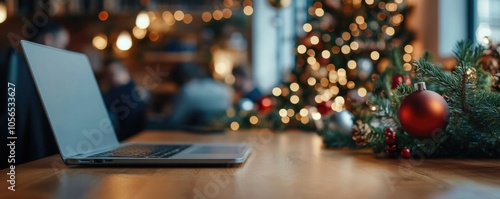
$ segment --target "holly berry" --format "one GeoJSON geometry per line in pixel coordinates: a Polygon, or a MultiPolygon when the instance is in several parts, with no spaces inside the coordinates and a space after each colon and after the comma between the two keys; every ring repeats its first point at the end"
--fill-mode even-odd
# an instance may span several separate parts
{"type": "Polygon", "coordinates": [[[386,128],[384,132],[385,135],[387,136],[391,136],[395,135],[395,133],[393,129],[389,127],[390,128],[386,128]]]}
{"type": "Polygon", "coordinates": [[[390,156],[394,156],[395,152],[396,154],[397,149],[396,145],[387,145],[386,150],[386,154],[390,156]]]}
{"type": "Polygon", "coordinates": [[[396,136],[395,135],[393,136],[386,136],[386,143],[387,145],[391,145],[395,144],[396,140],[396,136]]]}
{"type": "Polygon", "coordinates": [[[411,153],[409,149],[405,147],[405,149],[404,147],[401,151],[401,157],[405,159],[409,159],[411,157],[411,153]]]}

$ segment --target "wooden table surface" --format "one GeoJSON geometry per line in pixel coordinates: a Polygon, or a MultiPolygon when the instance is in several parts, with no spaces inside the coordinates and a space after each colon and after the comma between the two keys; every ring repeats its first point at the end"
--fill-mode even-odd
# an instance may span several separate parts
{"type": "Polygon", "coordinates": [[[247,142],[252,144],[254,148],[248,160],[242,165],[231,167],[214,167],[210,168],[196,167],[166,167],[70,168],[64,165],[59,156],[53,156],[16,167],[16,192],[7,191],[6,175],[7,170],[1,170],[1,181],[0,198],[105,198],[109,199],[164,198],[197,198],[201,199],[222,198],[362,198],[430,198],[448,199],[463,198],[500,198],[500,160],[485,160],[427,159],[420,163],[415,161],[391,159],[376,156],[366,150],[342,150],[324,149],[321,138],[313,133],[293,132],[272,133],[268,130],[251,130],[208,135],[193,134],[178,132],[144,132],[132,138],[133,141],[202,142],[225,142],[238,143],[247,142]]]}

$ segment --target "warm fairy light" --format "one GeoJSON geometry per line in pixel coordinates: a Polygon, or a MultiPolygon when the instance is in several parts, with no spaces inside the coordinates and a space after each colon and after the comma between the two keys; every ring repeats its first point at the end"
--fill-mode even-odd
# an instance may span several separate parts
{"type": "Polygon", "coordinates": [[[248,16],[252,15],[253,13],[253,8],[250,6],[245,6],[243,10],[244,14],[248,16]]]}
{"type": "Polygon", "coordinates": [[[365,0],[366,4],[371,5],[375,4],[374,3],[374,0],[365,0]]]}
{"type": "MultiPolygon", "coordinates": [[[[99,20],[104,21],[108,19],[109,15],[110,14],[106,11],[102,11],[100,12],[99,12],[98,16],[99,20]]],[[[0,24],[2,21],[1,6],[3,5],[0,5],[0,24]]]]}
{"type": "Polygon", "coordinates": [[[349,81],[347,84],[347,88],[349,89],[353,89],[355,87],[355,83],[353,81],[349,81]]]}
{"type": "Polygon", "coordinates": [[[341,50],[343,54],[349,54],[351,50],[351,48],[347,45],[343,45],[345,46],[342,46],[341,50]]]}
{"type": "Polygon", "coordinates": [[[0,2],[0,3],[0,24],[4,22],[7,18],[7,8],[5,4],[6,3],[0,2]]]}
{"type": "Polygon", "coordinates": [[[321,65],[317,62],[313,63],[315,64],[311,64],[311,69],[316,71],[320,69],[321,65]]]}
{"type": "Polygon", "coordinates": [[[396,3],[387,3],[385,6],[387,11],[392,12],[393,12],[397,11],[398,7],[396,3]]]}
{"type": "Polygon", "coordinates": [[[320,120],[321,118],[321,114],[317,112],[315,112],[311,114],[312,118],[315,120],[320,120]]]}
{"type": "Polygon", "coordinates": [[[233,2],[234,4],[233,0],[224,0],[223,4],[224,4],[225,7],[229,7],[233,6],[233,2]]]}
{"type": "Polygon", "coordinates": [[[232,16],[232,12],[231,9],[225,8],[224,10],[223,8],[222,15],[223,13],[223,18],[228,19],[232,16]]]}
{"type": "Polygon", "coordinates": [[[346,104],[345,103],[345,99],[341,96],[338,96],[334,99],[335,103],[342,105],[346,104]]]}
{"type": "Polygon", "coordinates": [[[150,21],[152,21],[156,20],[156,13],[153,11],[148,11],[147,13],[149,17],[150,21]]]}
{"type": "Polygon", "coordinates": [[[135,23],[138,28],[145,29],[149,27],[150,23],[150,18],[147,12],[146,11],[142,11],[137,15],[135,23]]]}
{"type": "Polygon", "coordinates": [[[293,104],[295,104],[299,103],[300,100],[298,96],[296,95],[292,95],[290,98],[290,102],[293,104]]]}
{"type": "Polygon", "coordinates": [[[358,66],[357,65],[356,61],[352,60],[349,60],[347,65],[349,69],[354,69],[358,66]]]}
{"type": "Polygon", "coordinates": [[[301,46],[300,44],[297,48],[297,52],[300,54],[304,54],[305,53],[307,49],[306,46],[301,44],[301,46]]]}
{"type": "Polygon", "coordinates": [[[404,51],[407,53],[412,53],[413,51],[413,46],[409,45],[407,45],[404,47],[404,51]]]}
{"type": "Polygon", "coordinates": [[[209,22],[212,18],[212,17],[211,13],[207,12],[203,12],[201,18],[202,16],[202,20],[205,22],[209,22]]]}
{"type": "Polygon", "coordinates": [[[333,95],[337,95],[340,91],[340,90],[337,86],[334,86],[330,87],[330,89],[333,95]]]}
{"type": "Polygon", "coordinates": [[[327,50],[323,50],[322,53],[322,57],[326,59],[330,58],[331,55],[329,51],[327,50]]]}
{"type": "Polygon", "coordinates": [[[308,51],[307,49],[307,54],[310,56],[315,56],[315,51],[313,49],[309,49],[308,51]]]}
{"type": "Polygon", "coordinates": [[[338,81],[340,85],[346,85],[347,84],[347,80],[344,76],[344,78],[339,78],[339,81],[338,81]]]}
{"type": "Polygon", "coordinates": [[[235,116],[236,113],[234,109],[232,108],[230,108],[226,110],[226,115],[231,118],[235,116]]]}
{"type": "Polygon", "coordinates": [[[353,50],[358,50],[359,48],[359,43],[355,41],[353,41],[352,43],[351,41],[350,48],[353,50]]]}
{"type": "Polygon", "coordinates": [[[142,29],[136,26],[136,28],[135,26],[132,30],[132,32],[135,38],[136,37],[138,39],[142,39],[146,36],[147,32],[147,30],[146,29],[142,29]]]}
{"type": "Polygon", "coordinates": [[[404,16],[401,14],[396,14],[398,15],[393,15],[391,18],[391,22],[395,25],[399,25],[404,20],[404,16]]]}
{"type": "Polygon", "coordinates": [[[364,23],[365,21],[364,17],[362,16],[357,16],[355,19],[356,23],[360,25],[364,23]]]}
{"type": "Polygon", "coordinates": [[[234,123],[233,121],[230,125],[231,130],[235,131],[239,129],[240,125],[238,123],[234,121],[234,123]]]}
{"type": "Polygon", "coordinates": [[[342,68],[340,68],[339,70],[338,68],[337,75],[340,77],[345,77],[346,75],[346,70],[342,68]]]}
{"type": "Polygon", "coordinates": [[[342,35],[342,39],[346,41],[347,41],[351,38],[351,34],[347,32],[343,32],[342,35]]]}
{"type": "Polygon", "coordinates": [[[338,54],[341,50],[339,46],[334,46],[335,47],[332,47],[331,51],[333,52],[331,53],[338,54]]]}
{"type": "Polygon", "coordinates": [[[329,79],[325,78],[321,78],[320,83],[322,87],[327,87],[328,86],[330,82],[329,83],[329,79]]]}
{"type": "Polygon", "coordinates": [[[324,100],[322,100],[322,96],[321,95],[317,95],[317,97],[316,95],[314,99],[316,103],[320,103],[324,100]]]}
{"type": "Polygon", "coordinates": [[[279,112],[278,112],[281,117],[286,117],[287,113],[287,110],[285,109],[280,109],[279,112]]]}
{"type": "Polygon", "coordinates": [[[367,94],[367,90],[365,88],[361,87],[362,88],[359,88],[357,92],[360,97],[365,97],[367,94]]]}
{"type": "Polygon", "coordinates": [[[288,117],[282,117],[281,120],[284,124],[286,124],[290,122],[290,118],[288,117]]]}
{"type": "Polygon", "coordinates": [[[272,94],[277,97],[278,95],[279,97],[282,93],[281,89],[278,87],[276,87],[272,89],[272,94]]]}
{"type": "Polygon", "coordinates": [[[403,56],[403,60],[406,62],[411,62],[412,60],[412,56],[410,54],[406,54],[403,56]]]}
{"type": "Polygon", "coordinates": [[[385,7],[385,2],[382,2],[382,1],[378,3],[378,7],[381,9],[384,9],[385,7]]]}
{"type": "Polygon", "coordinates": [[[313,86],[316,84],[316,79],[313,77],[309,77],[307,81],[308,83],[308,85],[313,86]]]}
{"type": "Polygon", "coordinates": [[[176,21],[175,20],[173,14],[169,11],[164,11],[162,14],[162,18],[167,24],[167,25],[171,26],[175,24],[176,21]]]}
{"type": "Polygon", "coordinates": [[[329,71],[336,72],[331,70],[335,70],[335,68],[336,68],[334,64],[331,63],[327,65],[326,68],[328,71],[329,71]]]}
{"type": "Polygon", "coordinates": [[[309,118],[307,117],[303,117],[300,119],[301,123],[306,124],[309,122],[309,118]]]}
{"type": "Polygon", "coordinates": [[[224,82],[229,85],[233,85],[235,82],[235,78],[232,74],[228,74],[225,78],[224,76],[224,82]]]}
{"type": "Polygon", "coordinates": [[[214,20],[221,20],[223,18],[223,14],[222,11],[218,10],[216,10],[212,13],[214,20]]]}
{"type": "Polygon", "coordinates": [[[180,10],[178,10],[174,12],[174,16],[173,14],[175,20],[179,21],[183,20],[184,16],[184,12],[180,10]]]}
{"type": "Polygon", "coordinates": [[[310,40],[311,44],[315,45],[319,43],[319,40],[318,36],[315,35],[311,37],[310,40]]]}
{"type": "Polygon", "coordinates": [[[257,116],[252,116],[249,118],[249,122],[254,125],[258,123],[259,120],[257,116]]]}
{"type": "Polygon", "coordinates": [[[315,11],[315,15],[319,17],[322,17],[324,14],[324,10],[321,8],[317,8],[315,11]]]}
{"type": "Polygon", "coordinates": [[[368,29],[366,28],[368,27],[367,23],[363,23],[359,25],[359,28],[362,30],[368,29]]]}
{"type": "Polygon", "coordinates": [[[306,117],[309,113],[309,112],[306,108],[302,108],[299,113],[301,115],[299,116],[306,117]]]}
{"type": "Polygon", "coordinates": [[[370,55],[371,59],[373,60],[377,60],[381,57],[380,56],[379,52],[375,51],[373,51],[370,55]]]}
{"type": "Polygon", "coordinates": [[[335,40],[335,44],[339,46],[343,45],[344,44],[344,40],[340,37],[337,37],[335,40]]]}
{"type": "Polygon", "coordinates": [[[330,42],[331,38],[329,34],[323,34],[322,36],[322,40],[325,42],[330,42]]]}
{"type": "Polygon", "coordinates": [[[387,35],[392,36],[395,34],[395,29],[393,27],[390,27],[386,28],[385,32],[387,35]]]}
{"type": "Polygon", "coordinates": [[[312,25],[309,23],[305,23],[303,26],[303,30],[306,32],[310,32],[312,29],[312,25]]]}
{"type": "Polygon", "coordinates": [[[409,63],[405,63],[403,66],[404,70],[407,71],[411,71],[412,69],[412,65],[409,63]]]}
{"type": "Polygon", "coordinates": [[[151,32],[149,35],[149,39],[154,42],[159,40],[160,36],[159,33],[155,32],[151,32]]]}
{"type": "Polygon", "coordinates": [[[300,88],[298,83],[294,82],[290,84],[290,90],[294,92],[297,92],[299,89],[300,88]]]}
{"type": "Polygon", "coordinates": [[[132,39],[130,34],[126,31],[122,31],[119,35],[116,42],[116,47],[120,50],[124,51],[129,50],[132,46],[132,39]]]}
{"type": "Polygon", "coordinates": [[[93,38],[92,43],[94,47],[100,50],[104,50],[107,46],[107,36],[104,34],[99,34],[97,35],[93,38]]]}
{"type": "Polygon", "coordinates": [[[287,116],[289,117],[293,117],[295,115],[295,111],[292,109],[288,109],[287,112],[287,116]]]}
{"type": "Polygon", "coordinates": [[[395,0],[395,2],[399,4],[403,3],[403,0],[395,0]]]}
{"type": "Polygon", "coordinates": [[[190,24],[193,20],[193,18],[191,14],[185,14],[183,21],[185,24],[190,24]]]}

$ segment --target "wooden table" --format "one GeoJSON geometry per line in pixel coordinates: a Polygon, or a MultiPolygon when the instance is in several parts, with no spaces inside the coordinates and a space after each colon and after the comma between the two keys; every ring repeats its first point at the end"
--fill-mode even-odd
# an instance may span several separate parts
{"type": "Polygon", "coordinates": [[[248,160],[240,166],[203,168],[199,167],[186,168],[168,167],[132,168],[127,167],[111,168],[69,168],[64,165],[59,156],[53,156],[16,167],[17,179],[16,193],[7,190],[6,176],[7,170],[2,170],[0,198],[106,198],[110,199],[147,198],[197,198],[201,199],[222,198],[411,198],[500,198],[500,160],[470,160],[438,159],[424,160],[422,164],[415,164],[408,160],[401,160],[376,157],[369,151],[335,150],[323,148],[321,139],[313,133],[293,132],[272,133],[268,130],[253,130],[249,131],[229,132],[224,134],[204,135],[175,132],[145,132],[132,138],[133,141],[204,142],[227,142],[236,143],[247,142],[253,145],[254,149],[248,160]]]}

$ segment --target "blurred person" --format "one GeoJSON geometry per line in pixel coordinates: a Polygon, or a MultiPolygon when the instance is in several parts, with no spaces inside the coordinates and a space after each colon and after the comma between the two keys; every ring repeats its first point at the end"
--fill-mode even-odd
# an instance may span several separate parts
{"type": "Polygon", "coordinates": [[[173,101],[171,110],[167,118],[162,119],[160,125],[156,125],[152,128],[184,129],[199,126],[209,126],[210,122],[223,113],[231,106],[231,96],[229,88],[225,84],[215,81],[206,74],[197,64],[191,63],[184,63],[176,66],[170,74],[173,80],[180,88],[173,101]]]}
{"type": "MultiPolygon", "coordinates": [[[[17,51],[13,48],[9,48],[0,58],[0,83],[5,86],[8,82],[16,85],[15,86],[15,136],[17,137],[15,150],[16,152],[15,164],[19,164],[41,158],[58,153],[58,150],[50,127],[33,80],[24,57],[21,53],[17,51]]],[[[68,31],[61,25],[54,21],[49,20],[44,26],[38,27],[35,35],[30,40],[37,43],[57,48],[65,49],[69,42],[70,37],[68,31]]],[[[0,114],[0,119],[7,122],[7,92],[0,92],[0,114]]],[[[7,166],[4,158],[1,162],[0,168],[7,166]]],[[[8,151],[2,148],[2,153],[8,151]]],[[[1,129],[8,129],[2,126],[1,129]]],[[[6,125],[4,121],[1,125],[6,125]]],[[[3,143],[1,147],[6,147],[3,143]]],[[[3,136],[1,139],[5,141],[3,136]]]]}
{"type": "Polygon", "coordinates": [[[145,95],[140,93],[135,83],[132,79],[125,65],[121,60],[115,59],[110,59],[105,62],[103,72],[103,82],[108,85],[108,90],[103,93],[103,98],[106,106],[110,113],[110,116],[113,122],[117,136],[120,141],[138,133],[144,129],[145,125],[145,114],[146,108],[144,100],[145,95]]]}
{"type": "Polygon", "coordinates": [[[235,66],[232,71],[232,75],[234,76],[235,80],[233,87],[234,88],[236,93],[240,95],[241,98],[247,98],[251,100],[255,103],[263,96],[262,92],[256,87],[253,81],[249,71],[247,67],[243,66],[235,66]]]}

